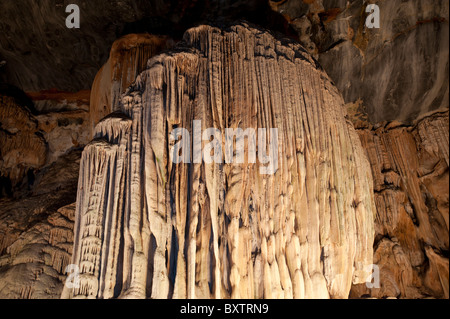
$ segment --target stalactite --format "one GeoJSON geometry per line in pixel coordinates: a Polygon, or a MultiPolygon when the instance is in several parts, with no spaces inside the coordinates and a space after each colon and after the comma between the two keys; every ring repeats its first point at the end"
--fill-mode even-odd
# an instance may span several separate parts
{"type": "MultiPolygon", "coordinates": [[[[124,93],[118,112],[100,122],[96,128],[95,139],[83,151],[77,201],[73,263],[82,266],[80,289],[65,289],[62,297],[135,298],[347,298],[352,283],[363,283],[370,274],[372,260],[375,210],[370,169],[358,136],[350,123],[346,121],[342,98],[325,73],[300,45],[289,40],[276,38],[267,31],[243,23],[226,27],[200,26],[187,31],[182,41],[175,49],[151,58],[144,70],[124,93]],[[207,144],[189,143],[193,152],[190,163],[173,164],[169,150],[174,143],[169,136],[174,128],[183,128],[192,134],[210,127],[217,128],[224,139],[226,128],[255,129],[257,141],[265,140],[259,128],[267,129],[266,141],[273,137],[270,128],[278,128],[276,163],[274,174],[260,174],[271,169],[259,159],[268,151],[258,143],[256,163],[226,163],[221,153],[222,163],[195,162],[195,150],[207,144]]],[[[244,145],[246,160],[252,154],[244,145]]]]}

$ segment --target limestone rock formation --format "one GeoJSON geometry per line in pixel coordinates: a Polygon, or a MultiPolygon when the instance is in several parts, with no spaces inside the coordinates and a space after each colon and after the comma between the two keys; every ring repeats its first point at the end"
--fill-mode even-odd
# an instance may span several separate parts
{"type": "Polygon", "coordinates": [[[24,93],[2,87],[0,94],[0,256],[0,298],[59,298],[66,276],[66,266],[71,260],[73,240],[73,222],[81,149],[90,139],[87,106],[79,94],[67,94],[67,92],[42,92],[30,94],[35,104],[24,93]],[[45,113],[45,104],[60,105],[60,109],[45,113]],[[35,106],[41,108],[36,111],[35,106]]]}
{"type": "Polygon", "coordinates": [[[372,123],[397,120],[409,125],[419,116],[441,108],[449,108],[449,41],[449,1],[411,0],[368,1],[354,0],[286,0],[284,1],[270,1],[273,10],[280,13],[296,31],[303,46],[317,58],[344,97],[345,103],[354,103],[360,99],[367,109],[368,117],[372,123]],[[365,25],[369,14],[366,9],[369,4],[376,4],[379,8],[380,28],[369,28],[365,25]]]}
{"type": "Polygon", "coordinates": [[[59,298],[66,278],[65,273],[66,266],[70,263],[73,241],[73,220],[75,208],[75,203],[61,208],[56,212],[49,215],[47,219],[40,222],[21,234],[13,243],[7,247],[6,253],[0,259],[0,294],[1,298],[30,299],[54,299],[59,298]]]}
{"type": "MultiPolygon", "coordinates": [[[[86,145],[90,141],[89,126],[89,115],[87,111],[88,105],[82,103],[73,105],[70,109],[63,109],[59,111],[37,113],[35,109],[29,110],[36,105],[26,105],[15,95],[7,93],[0,95],[0,173],[2,184],[0,191],[1,196],[11,195],[22,188],[24,183],[32,184],[36,171],[55,162],[58,158],[76,148],[86,145]]],[[[68,96],[59,94],[58,101],[68,96]]],[[[37,95],[31,95],[34,99],[37,95]]],[[[66,104],[70,102],[65,100],[66,104]]]]}
{"type": "Polygon", "coordinates": [[[376,236],[374,246],[374,262],[380,269],[380,288],[368,289],[363,285],[352,288],[352,297],[368,296],[378,297],[422,298],[426,297],[449,298],[449,132],[449,110],[425,115],[412,126],[405,126],[398,122],[386,123],[378,127],[357,130],[363,146],[366,149],[373,175],[377,213],[375,223],[376,236]]]}
{"type": "Polygon", "coordinates": [[[42,134],[47,144],[47,158],[46,165],[50,164],[56,161],[62,156],[68,153],[72,149],[81,147],[87,144],[90,140],[89,123],[89,114],[86,110],[78,109],[79,110],[57,112],[53,112],[37,115],[36,118],[38,121],[38,129],[42,134]]]}
{"type": "Polygon", "coordinates": [[[57,0],[40,0],[39,2],[27,1],[0,1],[0,83],[4,81],[20,88],[26,92],[36,92],[53,88],[71,92],[90,89],[94,79],[100,68],[107,60],[113,42],[122,36],[132,33],[164,34],[179,40],[187,29],[201,23],[225,18],[231,20],[243,18],[273,30],[282,30],[285,24],[281,16],[270,10],[266,0],[210,0],[206,1],[178,0],[122,0],[74,2],[68,2],[57,0]],[[79,4],[81,24],[79,29],[67,29],[65,22],[68,15],[65,8],[70,4],[79,4]]]}
{"type": "MultiPolygon", "coordinates": [[[[85,147],[81,160],[76,209],[72,263],[80,267],[79,287],[65,287],[62,298],[347,298],[352,284],[363,283],[370,273],[373,255],[374,223],[375,211],[371,171],[359,138],[351,123],[346,119],[343,99],[316,61],[296,42],[275,37],[267,31],[242,23],[236,25],[217,27],[205,25],[188,30],[183,39],[174,49],[149,59],[147,68],[125,92],[118,109],[97,124],[92,142],[85,147]],[[206,141],[183,142],[183,152],[193,148],[192,163],[175,163],[170,159],[181,155],[171,149],[177,141],[169,137],[175,128],[185,128],[193,136],[209,127],[217,129],[216,138],[224,136],[226,128],[254,129],[258,134],[258,161],[251,163],[248,159],[252,152],[246,147],[247,164],[224,163],[223,142],[212,145],[206,141]],[[266,141],[278,141],[273,164],[275,174],[260,174],[268,167],[261,158],[267,157],[266,141]],[[215,162],[194,161],[199,147],[206,153],[214,149],[215,162]],[[258,128],[278,128],[278,137],[271,132],[265,136],[258,128]],[[201,127],[195,127],[194,119],[201,121],[201,127]]],[[[232,143],[238,148],[243,139],[232,143]]]]}
{"type": "MultiPolygon", "coordinates": [[[[328,94],[334,97],[331,105],[341,105],[357,131],[371,167],[362,169],[373,174],[373,196],[376,207],[373,263],[379,265],[381,288],[368,289],[361,279],[367,275],[356,271],[349,297],[448,298],[448,133],[448,38],[449,2],[424,0],[363,1],[359,0],[219,0],[197,1],[175,0],[136,0],[86,1],[81,4],[81,29],[68,29],[64,23],[66,2],[51,0],[38,1],[0,1],[0,298],[54,298],[60,295],[66,275],[62,272],[71,256],[69,233],[72,221],[57,210],[75,201],[81,148],[96,137],[86,149],[84,161],[96,163],[86,167],[123,176],[119,181],[92,171],[98,183],[122,189],[111,196],[97,189],[100,202],[89,191],[86,198],[99,205],[109,200],[121,210],[96,217],[91,211],[87,216],[121,227],[114,235],[120,246],[108,247],[107,263],[118,267],[99,277],[117,274],[115,288],[100,288],[98,296],[117,296],[128,287],[136,265],[141,263],[122,257],[134,255],[130,237],[148,240],[142,264],[146,266],[146,294],[128,292],[128,296],[155,296],[153,279],[169,286],[167,297],[215,295],[217,285],[223,296],[247,295],[238,289],[252,279],[255,296],[278,295],[290,295],[283,285],[291,282],[298,297],[303,279],[303,295],[311,296],[309,283],[318,264],[314,256],[320,255],[319,274],[325,275],[329,297],[344,296],[346,288],[329,288],[340,263],[346,281],[353,269],[339,257],[327,257],[327,242],[322,243],[322,233],[336,234],[335,220],[322,228],[329,210],[324,210],[322,177],[316,173],[337,162],[323,155],[325,149],[342,158],[351,151],[336,142],[335,126],[329,124],[329,106],[321,104],[328,94]],[[280,141],[290,141],[279,154],[278,171],[273,177],[258,174],[263,165],[172,164],[167,157],[175,141],[168,140],[170,129],[193,129],[192,119],[201,119],[203,127],[215,126],[222,132],[227,125],[261,127],[259,123],[282,123],[280,141]],[[312,81],[298,59],[315,63],[305,52],[285,40],[276,45],[256,31],[257,40],[273,44],[254,46],[255,41],[228,29],[192,41],[190,30],[177,48],[157,58],[128,91],[125,103],[120,97],[146,67],[149,58],[174,45],[188,28],[211,21],[232,21],[242,18],[293,37],[320,63],[342,95],[345,105],[321,71],[311,66],[312,74],[320,74],[320,80],[312,81]],[[149,201],[145,195],[138,216],[149,222],[131,234],[125,216],[131,216],[131,195],[138,191],[166,201],[166,209],[148,209],[149,201]],[[380,9],[381,28],[372,30],[365,25],[367,4],[376,3],[380,9]],[[131,189],[130,170],[141,157],[140,187],[131,189]],[[141,99],[143,119],[125,107],[131,95],[141,99]],[[156,164],[148,169],[148,144],[164,145],[164,151],[156,152],[156,164]],[[294,190],[311,188],[317,182],[314,191],[323,196],[315,209],[311,191],[306,192],[307,201],[294,190]],[[301,245],[300,275],[289,273],[298,266],[287,257],[301,245]],[[133,128],[141,133],[139,153],[131,161],[133,128]],[[309,135],[311,140],[329,143],[309,147],[310,158],[301,146],[309,135]],[[319,245],[310,224],[315,211],[319,217],[319,245]],[[161,212],[164,233],[151,227],[158,218],[150,212],[161,212]],[[255,239],[247,250],[235,243],[251,236],[255,239]],[[213,205],[219,206],[219,221],[211,220],[213,205]],[[163,190],[153,193],[155,181],[163,178],[163,190]],[[290,213],[302,213],[291,228],[290,213]],[[256,53],[251,59],[241,58],[243,50],[256,53]],[[214,279],[217,262],[221,273],[221,280],[214,279]],[[153,270],[165,267],[166,271],[159,278],[153,270]],[[269,105],[263,119],[256,114],[269,105]],[[272,250],[271,233],[275,237],[276,254],[272,250]],[[315,171],[298,164],[304,159],[315,171]],[[147,117],[149,105],[158,114],[147,117]],[[253,218],[263,211],[265,220],[253,218]],[[330,127],[331,136],[320,137],[330,127]],[[57,231],[57,242],[48,236],[57,231]],[[273,278],[274,287],[263,286],[273,278]],[[64,218],[64,233],[60,225],[59,218],[64,218]],[[294,51],[294,59],[283,53],[294,51]],[[159,75],[158,68],[171,71],[159,75]],[[175,70],[167,66],[176,60],[175,70]],[[283,267],[283,253],[289,276],[283,267]],[[191,71],[201,65],[201,73],[191,71]],[[239,224],[231,221],[239,214],[239,224]],[[319,105],[327,110],[318,114],[319,105]],[[293,232],[300,240],[291,240],[293,232]]],[[[350,196],[352,189],[331,187],[330,196],[350,196]]],[[[359,144],[352,128],[348,130],[353,143],[359,144]]],[[[111,234],[111,230],[101,226],[101,234],[111,234]]],[[[340,175],[352,171],[351,164],[340,175]]],[[[324,296],[323,289],[313,292],[324,296]]],[[[361,191],[367,198],[371,192],[361,191]]]]}
{"type": "Polygon", "coordinates": [[[166,49],[171,48],[174,44],[172,40],[166,36],[157,36],[146,34],[129,34],[119,39],[113,43],[108,61],[100,70],[97,74],[92,85],[92,93],[90,99],[90,122],[92,133],[96,124],[105,116],[118,109],[121,96],[131,83],[136,79],[137,75],[145,69],[148,59],[166,49]]]}
{"type": "Polygon", "coordinates": [[[113,0],[99,3],[85,2],[81,8],[82,26],[79,30],[66,29],[65,23],[67,3],[53,0],[40,0],[40,2],[4,1],[0,2],[0,80],[14,85],[27,92],[46,90],[53,88],[73,92],[89,89],[100,67],[106,62],[111,46],[120,36],[131,33],[168,34],[177,39],[189,28],[199,24],[224,18],[232,20],[243,18],[272,30],[277,30],[290,35],[295,35],[304,47],[317,58],[343,95],[346,103],[353,103],[360,98],[367,108],[369,117],[373,123],[384,121],[400,120],[409,125],[420,114],[443,107],[448,107],[448,72],[449,2],[445,0],[391,0],[387,1],[359,0],[218,0],[199,1],[179,0],[113,0]],[[367,4],[376,3],[380,9],[380,29],[370,29],[365,26],[367,4]]]}
{"type": "MultiPolygon", "coordinates": [[[[4,184],[3,180],[9,180],[11,184],[9,188],[14,188],[26,175],[31,170],[42,167],[46,163],[47,157],[47,149],[45,140],[38,129],[38,122],[27,107],[18,103],[14,97],[8,96],[0,95],[0,175],[4,184]]],[[[4,192],[9,190],[4,189],[5,184],[1,186],[0,193],[2,196],[4,192]]]]}
{"type": "Polygon", "coordinates": [[[27,91],[26,95],[31,101],[36,114],[46,114],[59,112],[78,111],[80,110],[89,111],[89,103],[91,90],[81,90],[77,92],[60,91],[60,90],[54,88],[38,91],[27,91]]]}
{"type": "Polygon", "coordinates": [[[81,152],[77,150],[61,156],[57,161],[36,173],[36,179],[30,190],[23,196],[19,198],[0,198],[0,298],[16,299],[59,298],[66,279],[66,266],[70,263],[73,245],[73,230],[75,207],[75,198],[81,152]]]}

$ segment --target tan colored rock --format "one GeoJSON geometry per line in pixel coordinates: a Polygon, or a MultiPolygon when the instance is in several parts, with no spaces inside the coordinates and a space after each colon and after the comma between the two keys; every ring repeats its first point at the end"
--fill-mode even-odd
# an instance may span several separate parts
{"type": "Polygon", "coordinates": [[[9,245],[4,255],[0,257],[0,267],[3,271],[0,272],[0,295],[2,298],[29,299],[54,299],[59,297],[65,278],[65,270],[70,261],[73,239],[73,215],[75,208],[75,204],[60,208],[57,212],[52,214],[45,220],[38,223],[23,233],[15,240],[13,244],[9,245]]]}
{"type": "Polygon", "coordinates": [[[26,92],[27,97],[31,99],[36,110],[40,114],[55,113],[59,112],[76,111],[80,110],[89,111],[90,90],[83,90],[76,92],[61,91],[54,88],[53,89],[38,91],[30,91],[26,92]]]}
{"type": "Polygon", "coordinates": [[[85,92],[72,93],[51,90],[39,92],[28,92],[27,98],[33,99],[29,103],[34,105],[25,106],[21,100],[12,96],[0,96],[0,173],[5,184],[9,181],[11,185],[7,185],[0,191],[1,195],[17,196],[31,187],[37,171],[53,163],[73,149],[82,147],[90,141],[88,102],[89,95],[85,92]],[[52,112],[45,112],[43,105],[51,102],[53,106],[59,105],[62,109],[52,112]],[[43,108],[41,113],[36,112],[32,113],[29,108],[37,105],[43,108]]]}
{"type": "Polygon", "coordinates": [[[76,185],[78,178],[80,151],[73,151],[62,156],[54,163],[40,170],[36,175],[36,181],[29,193],[19,199],[0,198],[0,299],[52,299],[60,297],[66,277],[66,266],[70,263],[73,245],[73,233],[76,185]]]}
{"type": "Polygon", "coordinates": [[[77,110],[57,112],[52,112],[39,115],[35,117],[38,121],[38,127],[47,143],[48,153],[46,164],[50,164],[56,161],[60,157],[72,149],[85,146],[90,140],[89,112],[82,109],[77,110]]]}
{"type": "Polygon", "coordinates": [[[28,109],[24,106],[17,104],[14,98],[9,96],[0,96],[0,175],[10,179],[13,187],[20,183],[29,169],[34,169],[42,167],[46,163],[47,155],[47,149],[45,140],[38,129],[38,122],[28,109]]]}
{"type": "Polygon", "coordinates": [[[166,49],[170,48],[174,45],[172,40],[165,36],[158,36],[147,34],[128,34],[115,41],[111,49],[110,56],[106,64],[100,70],[97,74],[92,85],[90,101],[90,107],[91,135],[95,126],[102,118],[114,111],[119,109],[120,97],[125,90],[135,79],[139,73],[145,69],[148,59],[166,49]]]}
{"type": "MultiPolygon", "coordinates": [[[[72,263],[80,266],[80,287],[73,289],[65,287],[62,298],[347,298],[352,283],[363,283],[369,274],[367,266],[372,264],[375,209],[370,168],[357,134],[350,123],[345,120],[344,101],[326,75],[299,44],[283,39],[276,39],[270,33],[245,24],[221,27],[202,26],[188,30],[175,50],[158,55],[149,60],[147,68],[126,91],[116,112],[103,119],[95,128],[94,139],[83,151],[78,190],[72,263]],[[274,174],[260,174],[264,164],[258,160],[255,164],[219,163],[172,163],[169,150],[175,141],[169,139],[170,132],[177,127],[193,132],[193,120],[202,120],[202,129],[215,126],[223,136],[226,128],[278,128],[277,168],[274,174]]],[[[94,98],[91,111],[99,110],[94,98]]]]}
{"type": "Polygon", "coordinates": [[[353,287],[352,296],[356,297],[366,294],[379,298],[384,297],[421,298],[431,296],[437,298],[448,298],[448,281],[449,275],[448,260],[449,238],[449,125],[448,110],[425,115],[416,121],[415,125],[408,127],[393,123],[372,130],[366,129],[358,130],[363,146],[367,151],[373,175],[377,216],[375,222],[376,236],[374,261],[380,268],[381,289],[368,290],[364,287],[353,287]]]}

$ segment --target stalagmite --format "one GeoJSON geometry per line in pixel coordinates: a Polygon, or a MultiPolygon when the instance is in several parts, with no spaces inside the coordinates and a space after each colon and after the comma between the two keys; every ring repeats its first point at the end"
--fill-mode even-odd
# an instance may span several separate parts
{"type": "MultiPolygon", "coordinates": [[[[346,118],[342,97],[316,61],[297,43],[276,37],[267,31],[241,23],[225,27],[201,26],[188,30],[182,41],[172,50],[149,59],[147,67],[125,91],[115,111],[96,125],[93,141],[83,151],[78,190],[72,263],[80,267],[80,285],[77,289],[64,288],[63,298],[347,298],[352,284],[363,283],[370,274],[373,252],[375,206],[371,170],[357,133],[346,118]],[[257,163],[249,162],[249,145],[245,143],[245,163],[226,163],[222,153],[215,162],[195,161],[199,149],[207,157],[209,140],[191,143],[190,163],[173,163],[171,149],[176,142],[169,135],[175,128],[185,128],[192,136],[214,127],[220,132],[222,144],[213,151],[224,149],[226,128],[257,131],[257,163]],[[276,170],[272,175],[260,158],[270,152],[259,140],[271,140],[271,128],[277,128],[276,170]],[[258,129],[267,129],[264,139],[258,129]],[[201,127],[196,127],[193,121],[201,121],[201,127]]],[[[99,109],[94,105],[91,112],[99,109]]]]}

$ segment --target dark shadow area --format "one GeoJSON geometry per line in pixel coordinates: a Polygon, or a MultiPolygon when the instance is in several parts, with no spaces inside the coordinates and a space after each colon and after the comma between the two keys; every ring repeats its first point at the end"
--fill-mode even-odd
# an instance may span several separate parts
{"type": "Polygon", "coordinates": [[[168,35],[177,41],[181,40],[185,31],[190,28],[203,24],[212,24],[231,23],[234,21],[244,20],[249,22],[279,33],[297,40],[297,34],[282,15],[271,10],[267,1],[229,1],[222,4],[217,1],[199,0],[197,1],[173,1],[170,5],[169,14],[165,16],[147,16],[140,20],[127,23],[124,26],[118,37],[132,33],[147,33],[158,35],[168,35]]]}
{"type": "Polygon", "coordinates": [[[26,107],[33,115],[37,115],[38,113],[34,106],[34,104],[32,100],[26,95],[26,93],[19,88],[13,85],[5,83],[0,83],[0,96],[8,96],[13,97],[16,103],[17,104],[26,107]]]}

